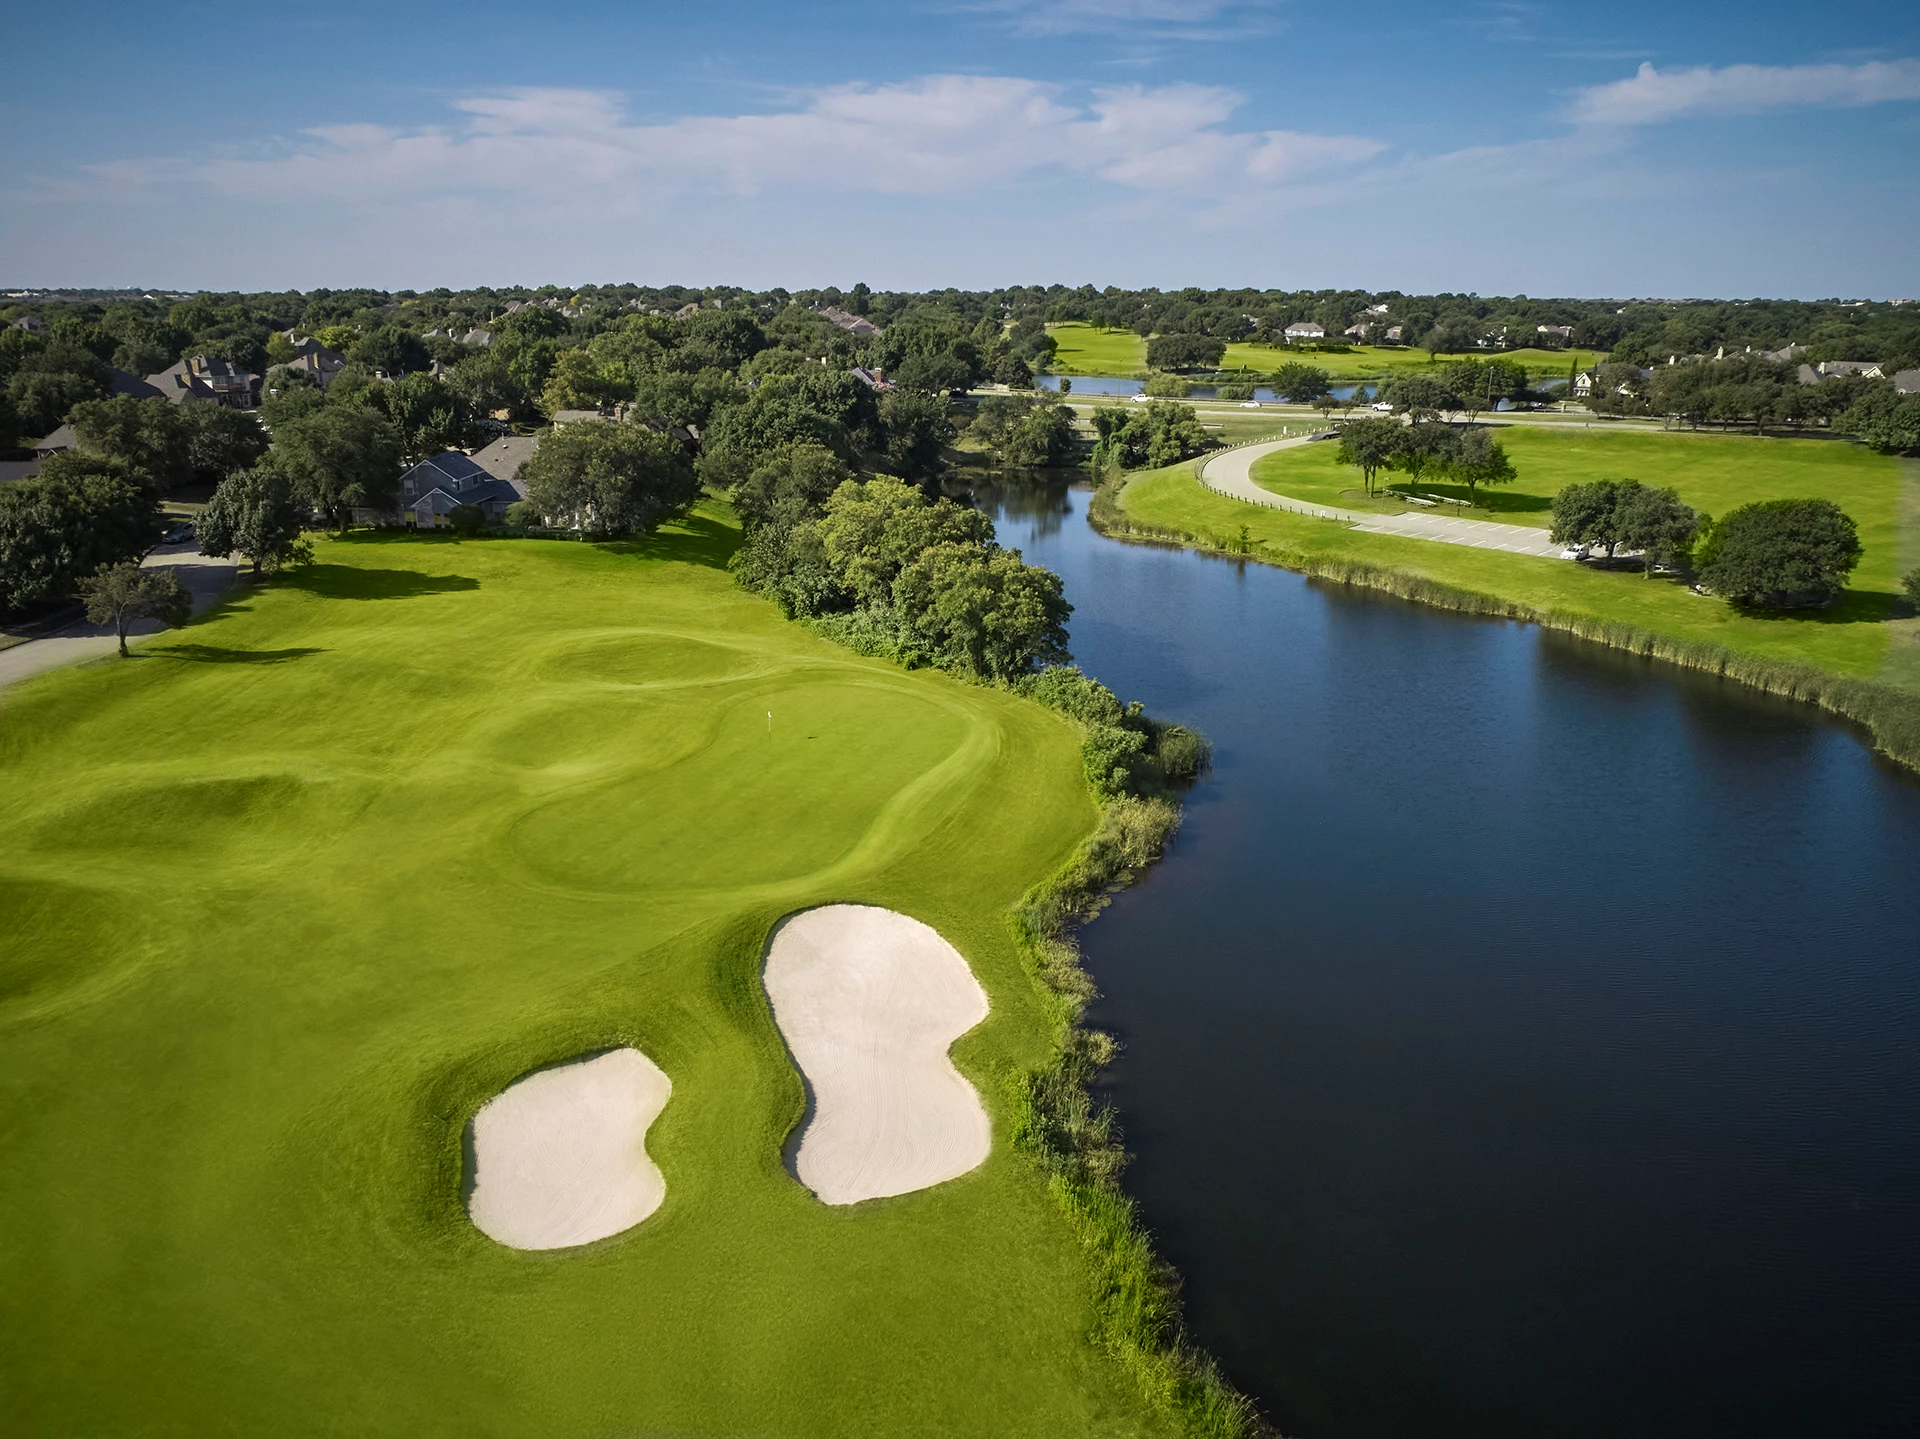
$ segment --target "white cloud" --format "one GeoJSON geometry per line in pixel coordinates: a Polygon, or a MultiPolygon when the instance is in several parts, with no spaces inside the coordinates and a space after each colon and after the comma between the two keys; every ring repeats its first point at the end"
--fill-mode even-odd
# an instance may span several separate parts
{"type": "Polygon", "coordinates": [[[1578,123],[1601,125],[1649,124],[1694,115],[1742,115],[1809,106],[1856,107],[1891,101],[1920,99],[1920,58],[1850,64],[1827,64],[1781,67],[1746,65],[1659,70],[1646,61],[1633,77],[1585,89],[1578,94],[1571,114],[1578,123]]]}
{"type": "Polygon", "coordinates": [[[353,203],[504,193],[536,204],[583,200],[608,209],[644,207],[667,192],[753,196],[781,190],[936,197],[970,194],[1052,173],[1092,177],[1138,192],[1200,194],[1240,188],[1270,189],[1310,176],[1361,166],[1387,147],[1366,137],[1228,129],[1242,97],[1218,86],[1109,87],[1076,104],[1057,86],[1015,77],[936,75],[898,84],[841,86],[812,92],[795,109],[763,114],[682,117],[645,125],[629,122],[619,96],[595,91],[524,89],[456,101],[460,123],[403,130],[368,123],[316,127],[270,154],[95,167],[107,185],[123,186],[134,172],[153,180],[197,181],[235,197],[353,203]]]}

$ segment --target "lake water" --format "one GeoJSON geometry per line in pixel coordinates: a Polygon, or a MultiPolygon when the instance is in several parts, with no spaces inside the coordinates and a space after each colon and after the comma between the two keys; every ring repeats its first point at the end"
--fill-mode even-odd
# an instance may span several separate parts
{"type": "Polygon", "coordinates": [[[1916,1435],[1920,1422],[1920,787],[1811,709],[1513,624],[1449,615],[1259,566],[1104,541],[1084,525],[1084,494],[1056,486],[983,498],[1009,544],[1065,577],[1077,659],[1123,695],[1208,732],[1218,751],[1172,856],[1082,935],[1103,998],[1093,1016],[1126,1046],[1106,1086],[1136,1157],[1126,1179],[1164,1253],[1184,1274],[1194,1332],[1287,1434],[1303,1439],[1458,1436],[1916,1435]]]}

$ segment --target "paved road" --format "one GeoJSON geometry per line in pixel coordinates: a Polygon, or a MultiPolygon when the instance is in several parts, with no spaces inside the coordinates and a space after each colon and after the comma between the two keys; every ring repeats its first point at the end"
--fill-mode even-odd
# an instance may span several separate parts
{"type": "Polygon", "coordinates": [[[1323,506],[1278,495],[1257,485],[1250,474],[1255,463],[1267,455],[1312,443],[1333,443],[1297,437],[1243,446],[1219,452],[1201,462],[1198,472],[1201,483],[1221,494],[1263,506],[1343,522],[1360,531],[1404,536],[1519,554],[1558,558],[1564,546],[1548,541],[1545,530],[1440,514],[1376,514],[1323,506]]]}
{"type": "MultiPolygon", "coordinates": [[[[78,622],[48,636],[0,650],[0,688],[59,666],[77,663],[114,653],[118,645],[111,627],[78,622]]],[[[203,611],[215,603],[235,579],[239,567],[231,561],[210,559],[202,556],[189,544],[163,547],[145,559],[144,565],[174,567],[193,596],[195,614],[203,611]]],[[[154,634],[163,628],[157,621],[140,621],[129,627],[129,638],[154,634]]]]}

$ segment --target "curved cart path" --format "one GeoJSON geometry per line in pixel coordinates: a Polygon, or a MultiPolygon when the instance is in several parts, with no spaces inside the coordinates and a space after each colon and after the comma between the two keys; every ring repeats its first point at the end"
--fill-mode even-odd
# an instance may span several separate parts
{"type": "MultiPolygon", "coordinates": [[[[118,642],[110,626],[94,625],[82,620],[51,634],[0,650],[0,688],[58,667],[113,654],[118,642]]],[[[199,614],[215,603],[235,580],[239,567],[234,561],[206,558],[189,542],[157,549],[142,562],[147,566],[176,568],[192,597],[194,614],[199,614]]],[[[129,640],[161,632],[165,627],[153,620],[141,620],[129,625],[129,640]]]]}
{"type": "Polygon", "coordinates": [[[1437,514],[1378,514],[1334,508],[1281,496],[1261,487],[1251,478],[1253,465],[1270,454],[1316,442],[1312,437],[1302,436],[1247,445],[1215,453],[1201,461],[1196,471],[1201,483],[1216,492],[1246,502],[1343,523],[1361,531],[1395,535],[1542,557],[1559,558],[1564,547],[1547,539],[1545,530],[1437,514]]]}

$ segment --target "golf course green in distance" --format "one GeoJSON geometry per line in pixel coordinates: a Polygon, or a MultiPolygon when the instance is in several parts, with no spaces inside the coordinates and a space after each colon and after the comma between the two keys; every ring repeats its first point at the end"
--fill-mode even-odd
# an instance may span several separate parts
{"type": "Polygon", "coordinates": [[[1091,1341],[1091,1271],[1038,1169],[1008,1142],[1007,1079],[1050,1052],[1039,1000],[1006,928],[1008,906],[1061,863],[1096,821],[1072,727],[1034,703],[832,647],[733,585],[724,564],[737,536],[725,512],[706,507],[643,543],[449,542],[366,535],[318,543],[316,561],[116,660],[42,676],[0,696],[0,1270],[0,1427],[22,1434],[387,1434],[1122,1435],[1161,1432],[1130,1380],[1091,1341]],[[952,1050],[994,1124],[990,1157],[970,1173],[909,1195],[841,1207],[822,1204],[783,1168],[782,1147],[806,1103],[759,979],[765,939],[782,915],[833,901],[885,906],[929,923],[963,953],[992,1009],[952,1050]],[[463,1130],[478,1106],[535,1067],[626,1044],[658,1063],[673,1091],[645,1141],[666,1182],[660,1209],[617,1237],[577,1249],[522,1253],[482,1235],[463,1208],[463,1130]]]}

